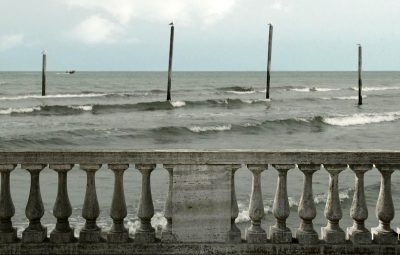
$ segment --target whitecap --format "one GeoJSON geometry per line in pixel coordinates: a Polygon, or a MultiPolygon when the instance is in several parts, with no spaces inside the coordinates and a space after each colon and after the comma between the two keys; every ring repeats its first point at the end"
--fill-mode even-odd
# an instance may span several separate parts
{"type": "MultiPolygon", "coordinates": [[[[391,87],[387,86],[384,86],[380,87],[364,87],[363,86],[362,91],[377,91],[392,90],[396,90],[400,89],[400,86],[395,86],[391,87]]],[[[354,90],[358,91],[358,87],[352,87],[352,90],[354,90]]]]}
{"type": "Polygon", "coordinates": [[[28,113],[32,112],[36,110],[40,110],[42,108],[40,107],[32,107],[30,108],[15,108],[1,109],[0,111],[0,115],[7,115],[13,113],[28,113]]]}
{"type": "MultiPolygon", "coordinates": [[[[327,100],[357,100],[358,98],[358,96],[341,96],[339,97],[323,97],[320,99],[327,100]]],[[[362,98],[367,98],[367,96],[365,95],[363,95],[362,98]]]]}
{"type": "Polygon", "coordinates": [[[231,129],[231,125],[218,125],[216,126],[195,126],[189,127],[189,130],[195,133],[205,132],[210,131],[224,131],[229,130],[231,129]]]}
{"type": "Polygon", "coordinates": [[[170,102],[172,106],[178,108],[178,107],[182,107],[186,105],[186,102],[182,101],[173,101],[171,102],[170,102]]]}
{"type": "Polygon", "coordinates": [[[79,106],[72,106],[69,108],[85,111],[92,111],[93,107],[92,105],[81,105],[79,106]]]}
{"type": "Polygon", "coordinates": [[[323,118],[323,122],[330,125],[341,126],[345,126],[360,125],[376,123],[394,121],[400,119],[400,112],[389,112],[385,113],[369,113],[357,114],[346,116],[329,117],[325,117],[323,118]]]}

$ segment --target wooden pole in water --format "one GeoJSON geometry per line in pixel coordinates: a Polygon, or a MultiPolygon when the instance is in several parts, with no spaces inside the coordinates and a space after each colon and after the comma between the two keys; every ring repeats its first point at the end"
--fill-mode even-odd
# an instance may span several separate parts
{"type": "Polygon", "coordinates": [[[45,96],[46,94],[46,76],[47,60],[46,51],[43,51],[42,54],[42,96],[45,96]]]}
{"type": "Polygon", "coordinates": [[[272,42],[273,31],[273,27],[272,24],[268,24],[269,26],[269,32],[268,49],[268,54],[267,71],[267,76],[266,93],[266,99],[269,99],[270,97],[270,80],[271,62],[272,42]]]}
{"type": "Polygon", "coordinates": [[[171,26],[170,35],[170,41],[169,58],[169,62],[168,75],[168,79],[167,96],[167,101],[171,101],[171,85],[172,67],[173,50],[174,36],[174,25],[172,21],[169,25],[171,26]]]}
{"type": "Polygon", "coordinates": [[[362,47],[359,43],[358,48],[358,105],[362,105],[362,78],[361,74],[362,70],[362,47]]]}

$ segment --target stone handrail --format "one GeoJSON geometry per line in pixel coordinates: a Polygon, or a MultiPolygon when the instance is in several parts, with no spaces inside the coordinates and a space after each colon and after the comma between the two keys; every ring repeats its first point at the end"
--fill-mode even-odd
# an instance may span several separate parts
{"type": "Polygon", "coordinates": [[[285,253],[300,254],[309,253],[328,254],[346,250],[347,254],[397,252],[398,235],[390,226],[395,214],[391,190],[391,174],[400,168],[400,151],[283,151],[231,150],[199,151],[177,150],[134,151],[0,151],[1,192],[0,197],[0,254],[47,253],[70,254],[79,253],[83,254],[156,253],[162,254],[231,253],[274,254],[285,253]],[[19,165],[30,173],[31,185],[25,213],[29,223],[20,240],[11,221],[15,211],[10,190],[10,173],[19,165]],[[87,183],[82,212],[85,223],[76,240],[69,221],[72,211],[67,188],[67,174],[76,165],[87,174],[87,183]],[[151,222],[154,212],[151,189],[151,174],[157,164],[162,164],[170,176],[164,213],[167,223],[161,233],[161,238],[157,239],[151,222]],[[96,222],[100,212],[96,191],[96,171],[106,164],[113,173],[115,183],[110,213],[113,223],[109,233],[103,233],[96,222]],[[132,165],[141,173],[142,185],[137,215],[141,223],[133,237],[129,235],[124,223],[127,212],[123,183],[124,172],[132,165]],[[235,222],[238,212],[235,188],[235,171],[246,165],[253,178],[249,210],[251,224],[242,235],[235,222]],[[46,166],[58,173],[58,192],[53,211],[57,227],[49,234],[41,221],[44,211],[39,182],[40,173],[46,166]],[[316,208],[314,203],[312,179],[314,173],[323,168],[329,173],[328,197],[324,213],[327,223],[321,230],[321,235],[314,229],[313,220],[316,216],[316,208]],[[261,175],[270,165],[279,172],[272,212],[277,222],[267,230],[262,228],[261,221],[264,215],[261,175]],[[370,231],[364,225],[368,212],[364,190],[364,174],[372,168],[374,164],[381,175],[380,191],[376,206],[377,226],[370,231]],[[304,176],[302,193],[298,208],[299,226],[294,232],[285,225],[290,212],[287,191],[287,174],[297,166],[304,176]],[[355,173],[355,190],[350,214],[354,221],[353,226],[343,229],[340,225],[342,211],[339,196],[339,174],[348,167],[355,173]]]}

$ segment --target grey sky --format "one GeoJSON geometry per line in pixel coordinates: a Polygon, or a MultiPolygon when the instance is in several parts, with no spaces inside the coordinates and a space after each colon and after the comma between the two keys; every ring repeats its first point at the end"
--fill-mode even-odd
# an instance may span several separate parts
{"type": "Polygon", "coordinates": [[[174,62],[174,70],[266,70],[266,58],[267,22],[274,23],[274,37],[272,70],[355,70],[357,65],[357,43],[362,43],[364,48],[364,66],[366,70],[400,70],[400,0],[111,0],[0,0],[0,70],[40,70],[41,53],[44,48],[48,51],[49,70],[166,70],[168,61],[169,22],[173,20],[176,25],[176,40],[174,62]]]}

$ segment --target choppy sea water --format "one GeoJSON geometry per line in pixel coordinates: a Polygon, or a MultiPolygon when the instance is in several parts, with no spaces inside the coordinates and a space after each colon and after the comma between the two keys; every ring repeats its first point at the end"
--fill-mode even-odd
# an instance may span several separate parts
{"type": "MultiPolygon", "coordinates": [[[[48,77],[47,97],[41,97],[41,75],[37,72],[0,72],[0,149],[182,149],[247,149],[284,150],[297,149],[376,149],[399,150],[400,104],[400,72],[364,72],[364,106],[357,106],[357,74],[353,72],[274,72],[272,78],[271,101],[265,101],[265,72],[175,72],[173,79],[172,102],[165,102],[166,72],[78,72],[72,75],[59,72],[49,72],[48,77]]],[[[12,194],[16,208],[14,222],[20,231],[27,225],[24,211],[29,191],[29,174],[18,167],[11,175],[12,194]]],[[[85,173],[76,167],[69,174],[69,195],[74,209],[71,221],[78,231],[84,223],[81,213],[86,184],[85,173]]],[[[99,223],[105,230],[111,226],[111,220],[108,215],[111,203],[113,184],[113,174],[105,166],[98,172],[96,181],[101,211],[99,223]]],[[[132,166],[125,174],[125,187],[128,210],[127,223],[132,234],[138,225],[136,214],[140,193],[140,175],[132,166]]],[[[248,209],[251,187],[251,173],[244,167],[236,173],[236,185],[240,214],[237,221],[243,231],[249,224],[248,209]]],[[[42,222],[52,229],[55,222],[52,212],[57,186],[57,177],[54,171],[47,169],[41,173],[42,194],[46,212],[42,222]]],[[[167,188],[167,172],[159,166],[152,174],[152,189],[155,208],[154,227],[165,224],[162,214],[167,188]]],[[[317,230],[326,223],[323,213],[327,195],[328,173],[322,169],[316,173],[313,187],[318,213],[314,222],[317,230]]],[[[296,169],[289,172],[288,182],[291,212],[287,225],[293,230],[298,227],[297,207],[302,188],[302,174],[296,169]]],[[[262,183],[266,216],[263,222],[265,229],[275,221],[271,211],[278,173],[271,167],[263,175],[262,183]]],[[[348,168],[340,177],[340,194],[343,211],[342,229],[352,224],[349,213],[353,192],[354,176],[348,168]]],[[[377,225],[374,209],[379,190],[379,173],[374,169],[366,174],[366,192],[369,211],[368,228],[377,225]]],[[[395,205],[398,211],[400,204],[399,176],[395,172],[392,183],[395,205]]],[[[400,222],[396,216],[393,227],[400,222]]]]}

